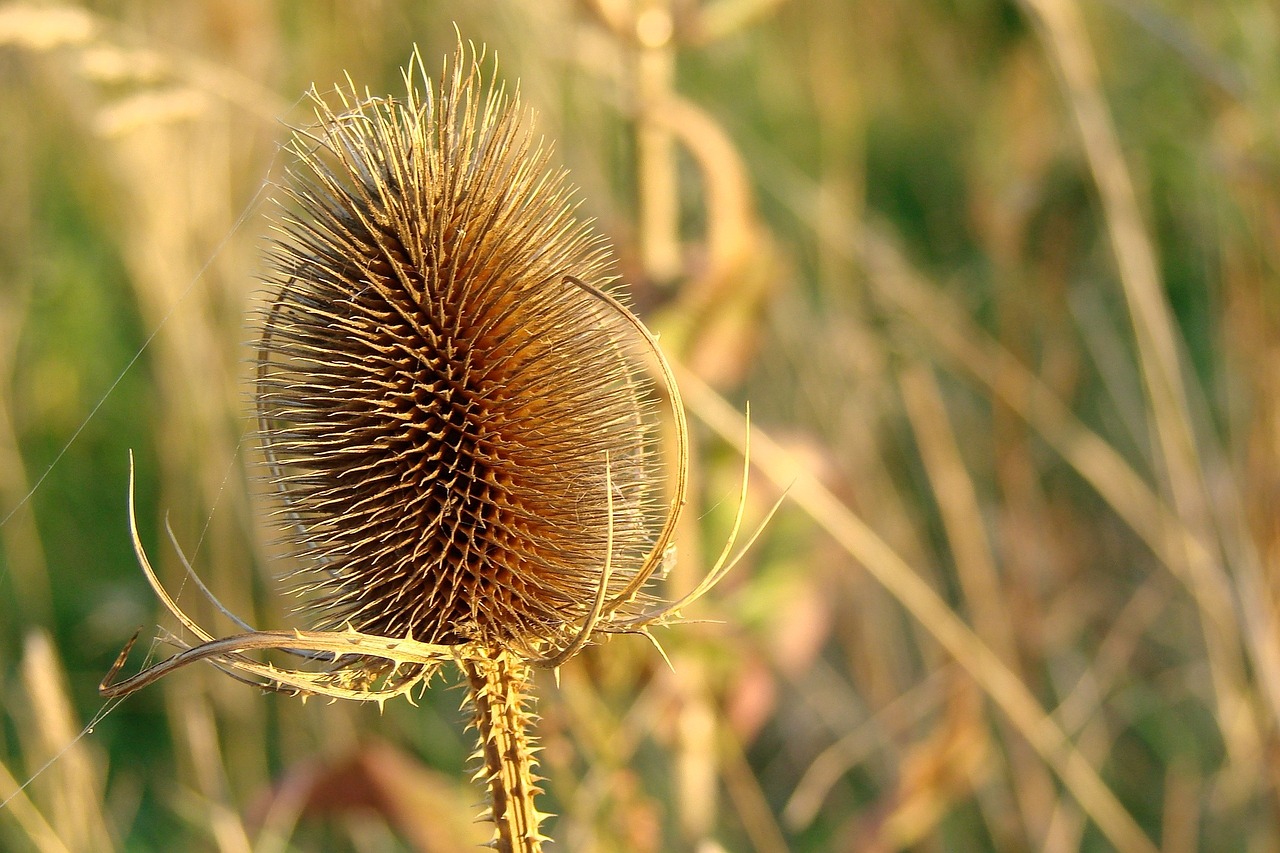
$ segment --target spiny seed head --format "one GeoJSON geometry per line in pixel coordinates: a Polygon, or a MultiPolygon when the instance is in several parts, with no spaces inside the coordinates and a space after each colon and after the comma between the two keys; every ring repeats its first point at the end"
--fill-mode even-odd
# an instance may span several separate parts
{"type": "Polygon", "coordinates": [[[550,167],[548,151],[532,137],[518,98],[484,82],[479,58],[460,49],[434,89],[416,53],[406,74],[403,100],[360,95],[349,81],[332,105],[316,97],[317,124],[296,133],[272,247],[271,303],[263,312],[256,388],[268,476],[279,492],[284,535],[295,554],[305,606],[322,626],[445,644],[468,642],[529,650],[564,641],[591,611],[611,538],[610,595],[622,593],[645,567],[654,544],[659,488],[650,386],[636,332],[620,314],[571,279],[608,291],[609,247],[576,217],[565,171],[550,167]]]}

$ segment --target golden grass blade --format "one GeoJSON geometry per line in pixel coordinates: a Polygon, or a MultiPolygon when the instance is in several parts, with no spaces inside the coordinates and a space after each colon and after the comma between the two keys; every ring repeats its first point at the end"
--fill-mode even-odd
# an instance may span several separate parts
{"type": "Polygon", "coordinates": [[[114,843],[103,814],[103,789],[102,768],[88,749],[88,742],[78,736],[81,728],[70,698],[65,673],[56,648],[48,634],[37,630],[26,637],[22,665],[23,681],[29,703],[27,724],[19,730],[30,754],[58,757],[39,775],[46,788],[49,814],[58,837],[74,849],[110,849],[114,843]]]}
{"type": "Polygon", "coordinates": [[[227,758],[214,721],[211,704],[205,697],[191,693],[185,693],[172,699],[176,704],[175,716],[182,730],[182,737],[195,770],[194,775],[201,805],[219,853],[252,853],[253,846],[241,815],[229,805],[233,800],[230,794],[230,786],[224,762],[227,758]]]}
{"type": "MultiPolygon", "coordinates": [[[[975,485],[961,453],[960,443],[932,366],[911,362],[898,374],[901,395],[939,510],[964,602],[964,606],[976,633],[1019,678],[1025,678],[1018,654],[1016,632],[1008,602],[1010,597],[1000,574],[975,485]]],[[[1022,780],[1012,791],[1028,837],[1035,837],[1049,818],[1046,801],[1035,793],[1053,790],[1052,778],[1034,754],[1016,737],[1007,744],[1004,757],[1014,778],[1022,780]]],[[[1000,727],[1009,730],[1006,722],[1000,727]]]]}
{"type": "Polygon", "coordinates": [[[719,753],[724,764],[722,775],[727,793],[734,806],[755,850],[761,853],[786,853],[790,848],[775,815],[761,786],[761,780],[754,774],[741,741],[729,726],[721,725],[718,729],[719,753]]]}
{"type": "Polygon", "coordinates": [[[861,261],[868,270],[867,282],[881,299],[903,313],[915,331],[957,370],[979,382],[1037,432],[1067,462],[1105,499],[1118,515],[1193,593],[1207,618],[1227,627],[1234,623],[1230,616],[1229,585],[1220,576],[1205,573],[1214,544],[1180,522],[1176,514],[1116,449],[1078,419],[1052,389],[979,326],[967,320],[964,312],[944,295],[929,288],[900,251],[886,229],[875,221],[857,222],[839,211],[820,211],[818,187],[794,173],[785,177],[787,191],[779,197],[815,226],[822,243],[848,259],[861,261]],[[1183,548],[1193,559],[1185,561],[1180,553],[1183,548]]]}
{"type": "Polygon", "coordinates": [[[4,764],[0,761],[0,790],[11,791],[0,802],[0,813],[9,813],[37,850],[41,853],[71,853],[42,813],[31,800],[4,764]]]}
{"type": "MultiPolygon", "coordinates": [[[[959,311],[944,310],[945,298],[926,291],[884,241],[875,250],[877,270],[885,275],[879,282],[878,292],[904,306],[922,321],[916,325],[958,367],[988,387],[993,395],[1026,421],[1034,430],[1090,483],[1190,593],[1200,613],[1210,667],[1214,673],[1231,673],[1214,679],[1225,712],[1216,719],[1228,741],[1239,743],[1239,736],[1225,730],[1237,728],[1245,709],[1241,663],[1242,649],[1231,588],[1211,554],[1213,542],[1182,522],[1176,513],[1112,446],[1083,424],[1045,383],[973,324],[966,323],[959,311]],[[924,321],[945,314],[946,323],[924,321]]],[[[1264,676],[1273,668],[1267,663],[1275,654],[1264,644],[1255,643],[1252,650],[1264,676]]],[[[1248,762],[1253,751],[1247,749],[1238,757],[1248,762]]],[[[1245,734],[1246,742],[1255,740],[1257,734],[1245,734]]]]}
{"type": "MultiPolygon", "coordinates": [[[[1241,641],[1236,630],[1231,585],[1212,556],[1218,547],[1206,530],[1190,528],[1114,448],[1084,425],[1043,381],[940,294],[932,291],[922,282],[882,227],[873,222],[857,222],[837,211],[817,215],[820,205],[817,187],[794,174],[786,178],[788,191],[781,198],[814,225],[822,242],[848,258],[860,260],[868,270],[867,280],[879,297],[908,316],[912,327],[956,366],[990,389],[994,396],[1021,417],[1093,487],[1192,594],[1203,618],[1209,656],[1213,672],[1233,671],[1233,676],[1216,678],[1221,696],[1224,683],[1235,686],[1218,721],[1228,742],[1239,743],[1241,738],[1224,731],[1245,721],[1246,728],[1257,733],[1242,693],[1239,660],[1229,649],[1241,641]]],[[[1271,610],[1262,594],[1252,594],[1242,605],[1249,622],[1248,648],[1257,664],[1271,708],[1280,708],[1280,653],[1272,639],[1277,634],[1264,628],[1271,622],[1271,610]]],[[[1260,580],[1246,575],[1241,586],[1255,590],[1267,587],[1260,580]]]]}
{"type": "Polygon", "coordinates": [[[960,454],[960,448],[932,368],[912,363],[900,372],[899,381],[903,402],[937,502],[966,606],[979,636],[1011,667],[1016,664],[1016,642],[1001,586],[1001,582],[974,486],[960,454]]]}
{"type": "Polygon", "coordinates": [[[887,720],[905,721],[916,724],[939,706],[944,683],[953,677],[951,664],[928,675],[924,680],[902,692],[827,747],[813,759],[796,785],[782,812],[783,819],[790,828],[798,830],[808,827],[819,814],[825,798],[841,777],[853,767],[875,754],[887,720]]]}
{"type": "Polygon", "coordinates": [[[4,529],[0,541],[0,555],[3,559],[16,596],[33,623],[47,623],[50,618],[52,593],[46,557],[33,509],[28,503],[32,490],[22,456],[11,387],[17,377],[16,362],[31,301],[29,287],[11,287],[10,292],[0,294],[0,342],[0,389],[0,504],[8,509],[0,511],[0,528],[4,529]]]}
{"type": "MultiPolygon", "coordinates": [[[[1113,845],[1126,853],[1156,853],[1157,849],[1097,773],[1021,681],[888,544],[847,508],[819,480],[765,434],[756,431],[754,462],[779,487],[788,487],[792,500],[816,521],[895,598],[969,674],[1041,756],[1113,845]]],[[[738,443],[742,428],[739,414],[699,378],[684,372],[680,377],[685,396],[697,417],[729,443],[738,443]]]]}
{"type": "MultiPolygon", "coordinates": [[[[1190,550],[1180,556],[1196,584],[1232,585],[1214,544],[1216,537],[1213,501],[1208,490],[1184,378],[1176,324],[1162,286],[1156,255],[1139,209],[1135,190],[1102,89],[1097,62],[1077,4],[1071,0],[1024,0],[1035,16],[1046,53],[1056,66],[1098,193],[1122,290],[1129,308],[1153,431],[1159,447],[1163,474],[1180,523],[1211,548],[1190,550]]],[[[1247,678],[1234,654],[1239,634],[1234,630],[1206,631],[1219,703],[1219,716],[1232,758],[1250,767],[1255,760],[1261,736],[1261,725],[1247,697],[1247,678]]],[[[1280,662],[1275,649],[1276,613],[1260,599],[1242,608],[1250,624],[1246,636],[1274,719],[1280,718],[1280,662]]],[[[1233,612],[1210,612],[1210,619],[1228,619],[1233,612]]],[[[1251,571],[1250,560],[1236,570],[1251,571]]],[[[1264,587],[1250,579],[1256,589],[1264,587]]]]}
{"type": "MultiPolygon", "coordinates": [[[[923,283],[886,234],[872,223],[862,228],[864,239],[859,247],[850,246],[844,236],[830,235],[834,245],[861,256],[871,274],[868,278],[879,296],[912,318],[912,326],[952,364],[987,387],[993,395],[1023,419],[1095,489],[1189,591],[1201,613],[1209,657],[1214,671],[1239,670],[1238,656],[1230,652],[1230,646],[1238,643],[1230,584],[1215,567],[1212,540],[1183,523],[1175,512],[1111,445],[1083,424],[1043,381],[940,294],[933,292],[923,283]]],[[[1276,669],[1268,664],[1275,653],[1264,644],[1255,642],[1252,648],[1264,674],[1276,669]]],[[[1234,712],[1219,720],[1220,726],[1234,726],[1240,715],[1234,712]]],[[[1238,690],[1231,705],[1242,707],[1238,690]]],[[[1240,684],[1239,674],[1228,680],[1240,684]]]]}

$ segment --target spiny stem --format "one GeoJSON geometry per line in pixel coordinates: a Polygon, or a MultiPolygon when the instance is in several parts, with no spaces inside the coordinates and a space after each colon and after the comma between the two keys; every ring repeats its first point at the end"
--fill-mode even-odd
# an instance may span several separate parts
{"type": "Polygon", "coordinates": [[[490,817],[496,827],[492,846],[501,853],[541,853],[544,837],[538,829],[544,815],[535,808],[535,796],[541,792],[536,774],[535,739],[528,733],[535,718],[526,705],[526,689],[532,677],[532,667],[512,653],[495,648],[482,650],[459,661],[468,680],[470,702],[475,715],[474,722],[479,734],[478,756],[484,763],[475,776],[487,783],[490,800],[490,817]]]}

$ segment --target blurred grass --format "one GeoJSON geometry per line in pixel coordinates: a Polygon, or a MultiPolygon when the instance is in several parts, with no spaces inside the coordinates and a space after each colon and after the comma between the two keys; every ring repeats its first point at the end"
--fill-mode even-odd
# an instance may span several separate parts
{"type": "MultiPolygon", "coordinates": [[[[0,765],[18,782],[38,771],[101,706],[94,689],[122,642],[156,610],[129,552],[124,512],[127,449],[137,452],[143,538],[173,590],[183,578],[162,533],[165,513],[208,584],[239,614],[262,627],[290,624],[259,503],[244,472],[246,319],[256,285],[262,183],[307,84],[325,87],[345,69],[376,92],[393,91],[413,42],[443,58],[460,32],[495,49],[583,190],[584,208],[615,238],[635,300],[689,375],[697,486],[672,584],[688,586],[716,553],[730,522],[744,424],[732,412],[750,398],[756,463],[747,517],[759,518],[782,488],[792,496],[743,564],[693,616],[720,619],[667,632],[673,672],[639,639],[583,654],[540,692],[552,832],[565,850],[1268,850],[1280,846],[1274,761],[1280,717],[1278,304],[1280,17],[1267,2],[774,2],[322,3],[216,0],[192,6],[121,0],[91,6],[0,4],[0,380],[0,765]]],[[[18,850],[456,850],[475,844],[466,756],[455,691],[437,683],[416,708],[301,705],[192,669],[120,705],[0,812],[0,848],[18,850]]],[[[205,624],[231,628],[187,589],[182,599],[205,624]]]]}

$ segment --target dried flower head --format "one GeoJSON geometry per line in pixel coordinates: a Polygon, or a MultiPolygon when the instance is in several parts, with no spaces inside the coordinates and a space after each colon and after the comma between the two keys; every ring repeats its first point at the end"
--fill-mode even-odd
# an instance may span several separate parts
{"type": "Polygon", "coordinates": [[[675,603],[656,603],[643,587],[666,563],[685,488],[688,442],[675,380],[653,337],[612,291],[607,245],[575,215],[571,188],[532,134],[518,99],[484,83],[479,57],[460,48],[436,89],[416,52],[406,73],[404,99],[375,98],[349,83],[332,104],[314,95],[317,122],[296,133],[271,253],[273,297],[262,315],[255,393],[267,474],[279,497],[278,519],[298,567],[292,574],[316,630],[257,631],[225,611],[244,632],[218,639],[188,618],[158,582],[133,528],[134,551],[164,606],[197,638],[177,655],[120,682],[113,682],[130,649],[126,648],[100,688],[106,695],[125,695],[192,661],[207,660],[242,680],[291,693],[379,701],[406,692],[450,660],[466,674],[498,849],[536,850],[541,836],[526,696],[532,666],[558,667],[601,632],[642,632],[673,619],[728,571],[733,537],[703,584],[675,603]],[[677,449],[672,487],[665,489],[656,426],[661,395],[650,377],[656,372],[673,415],[677,449]],[[280,649],[312,661],[296,670],[261,662],[247,652],[280,649]]]}
{"type": "Polygon", "coordinates": [[[477,66],[458,61],[442,93],[406,74],[407,96],[400,102],[340,92],[340,110],[321,103],[318,128],[294,141],[295,165],[285,189],[295,206],[281,218],[272,254],[279,292],[265,317],[256,395],[261,413],[261,437],[286,509],[287,535],[304,567],[299,576],[320,625],[449,645],[467,641],[528,650],[558,642],[586,619],[598,584],[612,518],[610,595],[619,596],[659,555],[661,468],[655,465],[652,388],[636,345],[643,341],[614,305],[596,295],[609,286],[607,245],[575,217],[565,172],[549,168],[547,151],[533,140],[517,98],[483,87],[477,66]]]}

